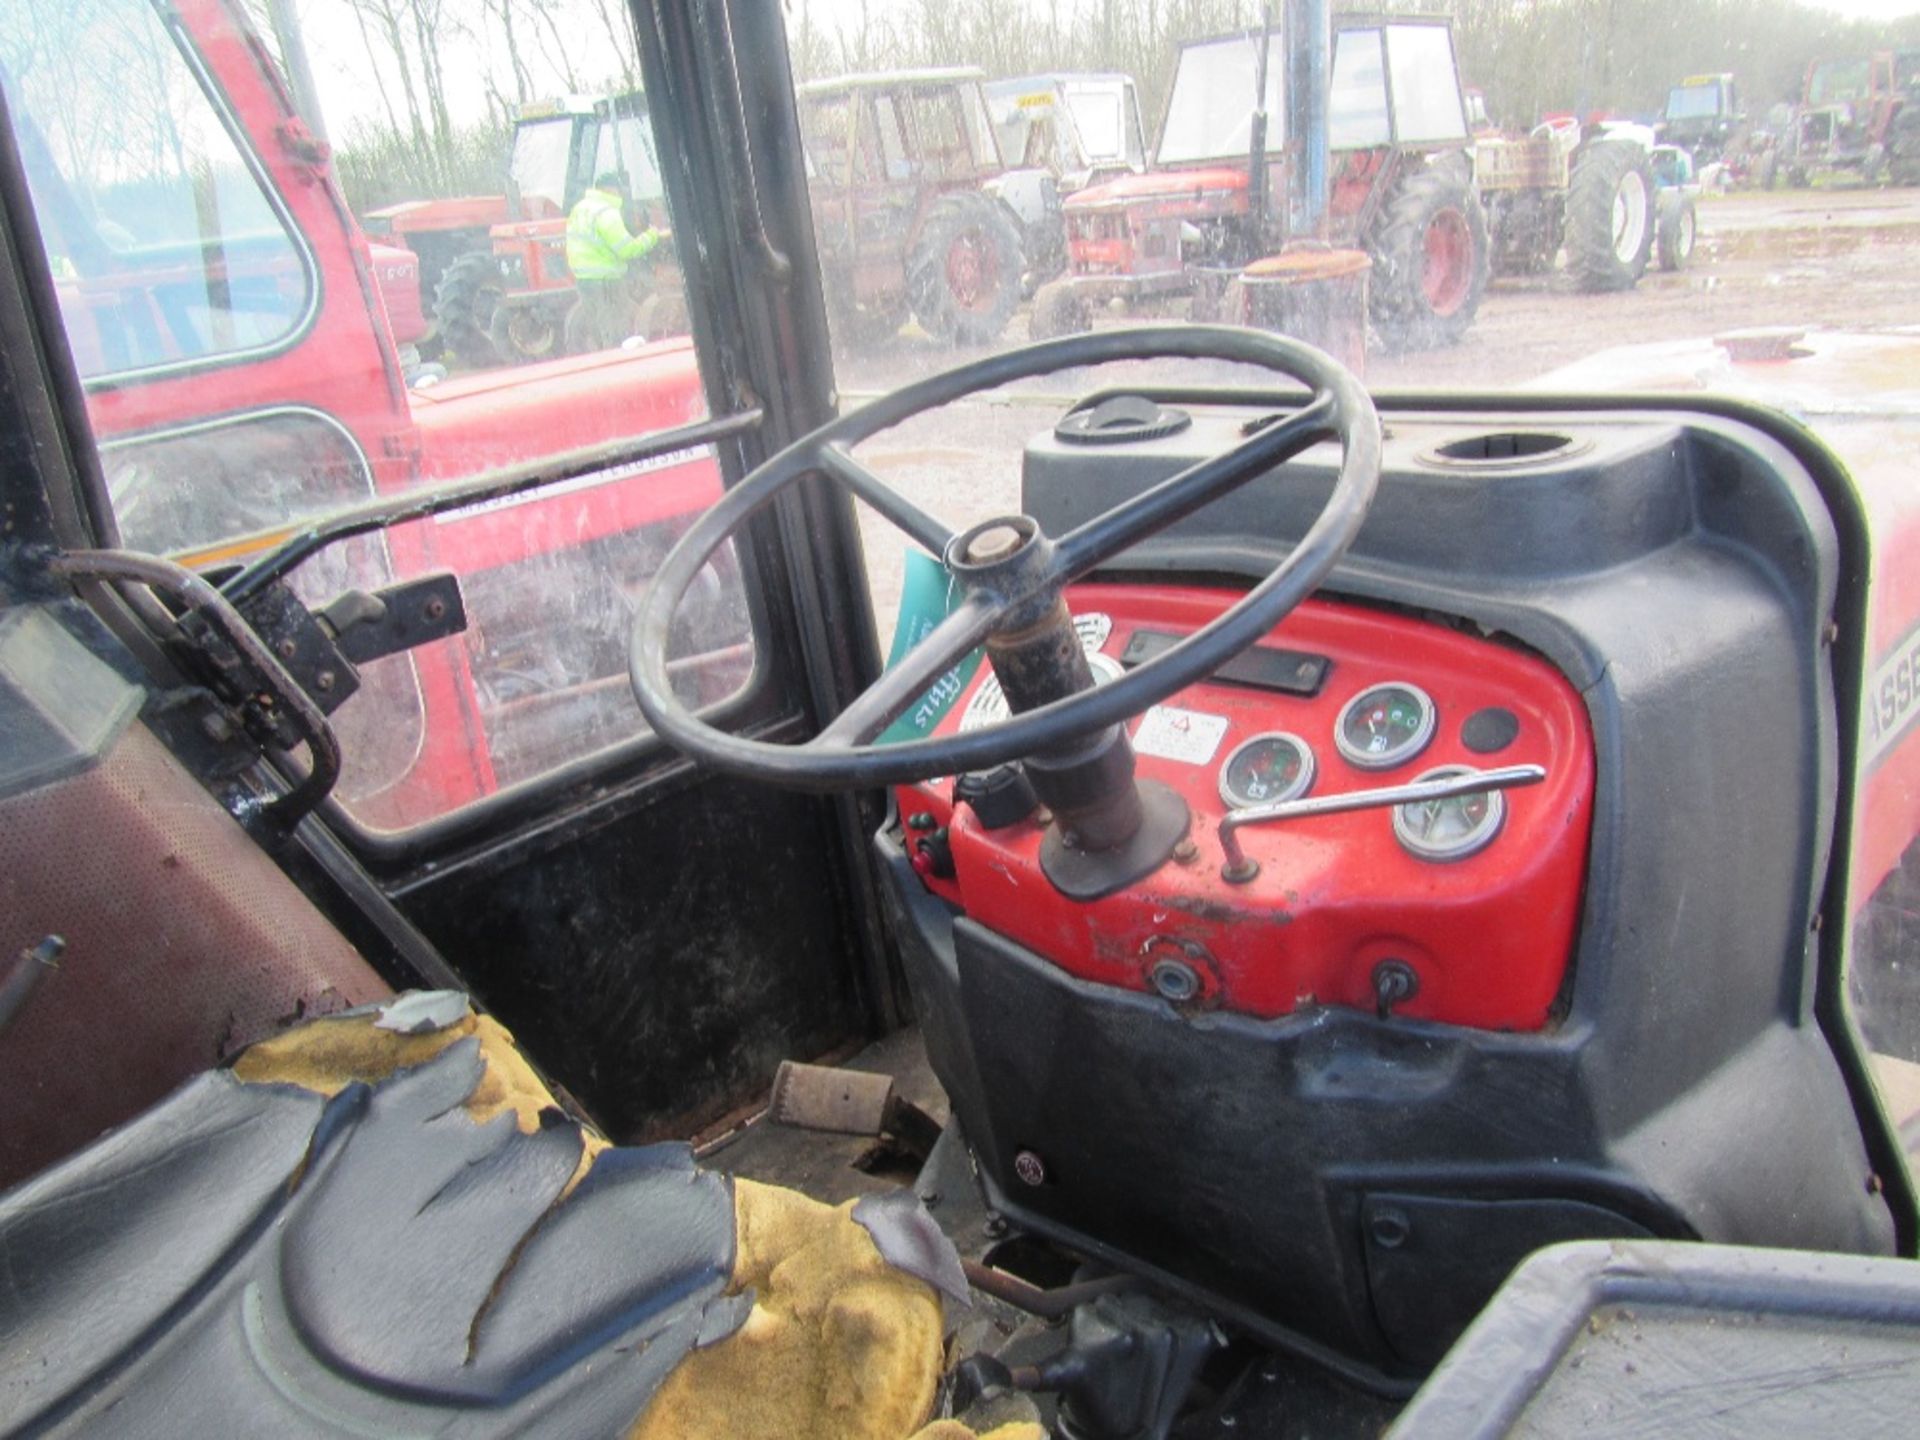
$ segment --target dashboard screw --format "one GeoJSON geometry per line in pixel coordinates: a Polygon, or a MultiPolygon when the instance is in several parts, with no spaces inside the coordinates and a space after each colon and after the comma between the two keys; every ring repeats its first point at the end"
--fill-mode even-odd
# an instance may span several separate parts
{"type": "Polygon", "coordinates": [[[1028,1186],[1038,1187],[1046,1183],[1048,1177],[1045,1164],[1038,1154],[1030,1150],[1023,1150],[1017,1152],[1014,1158],[1014,1170],[1018,1179],[1028,1186]]]}
{"type": "Polygon", "coordinates": [[[424,606],[424,615],[426,620],[430,622],[438,621],[445,616],[447,609],[445,601],[441,598],[436,596],[429,599],[424,606]]]}
{"type": "Polygon", "coordinates": [[[1191,838],[1183,839],[1173,848],[1173,858],[1178,862],[1184,864],[1190,863],[1198,856],[1198,847],[1191,838]]]}
{"type": "Polygon", "coordinates": [[[1004,1216],[996,1212],[991,1212],[986,1216],[982,1226],[983,1233],[989,1238],[998,1239],[1008,1234],[1010,1228],[1009,1223],[1004,1216]]]}

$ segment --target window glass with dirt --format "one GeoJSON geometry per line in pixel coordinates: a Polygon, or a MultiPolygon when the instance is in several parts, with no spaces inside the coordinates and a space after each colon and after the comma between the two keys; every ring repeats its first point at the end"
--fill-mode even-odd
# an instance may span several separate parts
{"type": "MultiPolygon", "coordinates": [[[[639,594],[671,541],[721,491],[717,458],[703,443],[622,459],[653,436],[703,420],[707,410],[626,7],[604,0],[489,6],[458,26],[424,24],[413,0],[255,7],[232,0],[79,0],[11,5],[0,23],[0,78],[24,151],[35,206],[123,546],[171,557],[264,604],[282,583],[310,607],[451,571],[465,596],[465,629],[335,675],[324,698],[346,757],[336,799],[367,833],[408,831],[641,741],[645,730],[626,681],[626,636],[639,594]],[[477,502],[330,545],[281,574],[252,571],[300,528],[335,523],[346,510],[473,485],[477,502]],[[590,212],[587,251],[569,243],[569,216],[590,212]],[[540,488],[515,485],[559,465],[566,479],[540,488]],[[588,260],[597,283],[578,283],[571,267],[588,260]],[[626,193],[597,188],[608,174],[622,176],[626,193]]],[[[754,644],[739,561],[725,551],[683,614],[674,667],[687,699],[720,705],[752,678],[754,644]]]]}

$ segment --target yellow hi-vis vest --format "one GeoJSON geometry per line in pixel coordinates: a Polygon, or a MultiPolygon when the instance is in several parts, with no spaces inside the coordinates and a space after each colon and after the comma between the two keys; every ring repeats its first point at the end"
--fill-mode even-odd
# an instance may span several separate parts
{"type": "Polygon", "coordinates": [[[626,274],[629,261],[649,254],[659,242],[659,236],[651,227],[635,237],[626,230],[618,196],[603,189],[589,189],[570,211],[566,229],[566,259],[570,272],[577,281],[617,280],[626,274]]]}

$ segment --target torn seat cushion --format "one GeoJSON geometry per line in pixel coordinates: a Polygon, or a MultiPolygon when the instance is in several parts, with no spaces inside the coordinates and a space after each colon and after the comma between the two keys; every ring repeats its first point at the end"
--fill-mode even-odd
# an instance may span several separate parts
{"type": "MultiPolygon", "coordinates": [[[[314,1022],[250,1049],[229,1070],[204,1074],[122,1129],[0,1199],[0,1430],[98,1436],[405,1433],[900,1438],[928,1422],[941,1370],[941,1309],[932,1287],[883,1257],[870,1222],[791,1193],[701,1172],[684,1146],[610,1147],[564,1114],[501,1027],[455,998],[407,996],[380,1008],[314,1022]]],[[[950,1421],[933,1421],[927,1436],[970,1436],[950,1421]]]]}

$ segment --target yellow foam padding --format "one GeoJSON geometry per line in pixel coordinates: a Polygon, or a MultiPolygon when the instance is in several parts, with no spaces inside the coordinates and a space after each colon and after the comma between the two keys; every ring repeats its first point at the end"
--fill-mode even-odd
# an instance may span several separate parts
{"type": "MultiPolygon", "coordinates": [[[[787,1190],[737,1178],[734,1183],[737,1249],[730,1290],[753,1289],[756,1298],[748,1319],[733,1335],[687,1357],[667,1379],[629,1435],[634,1440],[909,1440],[977,1440],[972,1429],[948,1420],[927,1424],[944,1361],[942,1309],[932,1288],[883,1261],[867,1230],[851,1218],[853,1201],[834,1208],[787,1190]]],[[[1045,1440],[1038,1427],[1015,1425],[994,1430],[991,1440],[1045,1440]]]]}
{"type": "MultiPolygon", "coordinates": [[[[834,1208],[785,1189],[739,1179],[733,1181],[737,1248],[729,1290],[756,1292],[750,1316],[736,1332],[707,1349],[691,1353],[670,1375],[629,1434],[635,1440],[1042,1440],[1043,1430],[1032,1424],[1003,1425],[984,1437],[955,1420],[928,1421],[944,1360],[942,1309],[931,1287],[884,1262],[866,1229],[851,1218],[852,1201],[834,1208]]],[[[330,1097],[354,1081],[373,1084],[430,1060],[454,1043],[476,1036],[485,1067],[464,1107],[478,1124],[510,1112],[525,1134],[538,1130],[540,1113],[556,1103],[504,1028],[490,1017],[470,1014],[444,1029],[411,1036],[378,1028],[370,1015],[320,1018],[248,1048],[231,1067],[242,1081],[287,1083],[330,1097]]],[[[585,1150],[570,1189],[608,1142],[583,1131],[585,1150]]]]}
{"type": "MultiPolygon", "coordinates": [[[[376,1084],[399,1071],[423,1065],[453,1044],[476,1036],[483,1065],[481,1077],[463,1105],[477,1124],[484,1124],[507,1112],[513,1114],[518,1130],[529,1135],[540,1129],[540,1112],[555,1107],[556,1101],[518,1049],[509,1032],[490,1016],[470,1014],[442,1029],[419,1034],[402,1034],[376,1026],[377,1014],[318,1018],[251,1046],[233,1062],[232,1071],[242,1081],[288,1083],[330,1097],[352,1082],[376,1084]]],[[[609,1142],[583,1130],[583,1156],[569,1189],[609,1142]]]]}

